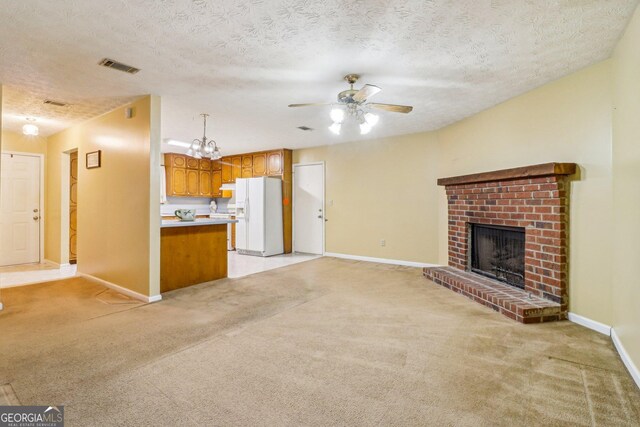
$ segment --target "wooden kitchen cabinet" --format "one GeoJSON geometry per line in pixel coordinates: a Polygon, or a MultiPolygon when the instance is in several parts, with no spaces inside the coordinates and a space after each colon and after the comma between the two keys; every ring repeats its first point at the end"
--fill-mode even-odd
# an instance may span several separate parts
{"type": "Polygon", "coordinates": [[[199,159],[199,168],[200,170],[211,171],[212,167],[212,161],[209,159],[199,159]]]}
{"type": "Polygon", "coordinates": [[[193,158],[194,157],[185,156],[186,160],[186,167],[189,169],[199,169],[199,163],[200,165],[199,159],[193,158]]]}
{"type": "Polygon", "coordinates": [[[194,169],[186,169],[186,195],[193,197],[200,197],[199,190],[199,181],[200,177],[199,175],[199,171],[194,169]]]}
{"type": "Polygon", "coordinates": [[[265,176],[266,174],[266,153],[258,153],[253,155],[252,163],[253,175],[254,177],[265,176]]]}
{"type": "Polygon", "coordinates": [[[186,167],[186,157],[182,155],[170,154],[166,155],[168,156],[169,161],[166,161],[167,157],[165,159],[165,165],[169,165],[173,167],[184,168],[186,167]]]}
{"type": "Polygon", "coordinates": [[[212,176],[212,180],[211,178],[212,186],[212,197],[220,197],[222,196],[222,192],[221,188],[222,184],[222,171],[220,170],[215,170],[211,172],[212,176]]]}
{"type": "Polygon", "coordinates": [[[267,175],[280,175],[283,173],[282,168],[283,162],[282,155],[282,151],[267,152],[267,175]]]}
{"type": "Polygon", "coordinates": [[[167,186],[167,196],[175,196],[182,197],[187,196],[186,156],[172,153],[165,154],[165,174],[167,186]]]}
{"type": "Polygon", "coordinates": [[[234,182],[234,180],[232,170],[231,158],[229,157],[223,157],[221,160],[221,172],[222,182],[225,183],[230,183],[234,182]]]}
{"type": "Polygon", "coordinates": [[[242,167],[243,169],[248,168],[252,168],[253,160],[253,158],[251,154],[247,155],[244,155],[240,158],[242,158],[242,167]]]}
{"type": "Polygon", "coordinates": [[[215,171],[221,171],[222,167],[222,163],[221,160],[216,160],[212,161],[212,170],[215,171]]]}
{"type": "Polygon", "coordinates": [[[199,170],[199,195],[201,197],[212,197],[212,171],[208,170],[199,170]]]}
{"type": "Polygon", "coordinates": [[[241,177],[244,178],[249,178],[253,177],[253,172],[252,168],[243,168],[241,173],[241,177]]]}
{"type": "Polygon", "coordinates": [[[182,168],[170,168],[166,169],[167,187],[167,196],[186,196],[187,194],[186,173],[186,169],[182,168]]]}
{"type": "Polygon", "coordinates": [[[237,178],[242,178],[242,160],[241,156],[235,156],[231,158],[232,168],[232,175],[233,181],[234,183],[237,178]]]}
{"type": "MultiPolygon", "coordinates": [[[[235,250],[236,248],[236,223],[232,223],[231,226],[231,237],[230,242],[231,246],[231,250],[235,250]]],[[[232,217],[232,219],[237,219],[234,217],[232,217]]]]}

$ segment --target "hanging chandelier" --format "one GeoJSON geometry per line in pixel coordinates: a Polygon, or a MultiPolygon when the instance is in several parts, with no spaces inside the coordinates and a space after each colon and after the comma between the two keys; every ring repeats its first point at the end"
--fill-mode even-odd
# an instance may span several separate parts
{"type": "Polygon", "coordinates": [[[207,118],[209,114],[204,113],[200,115],[203,117],[204,124],[204,128],[203,135],[202,139],[194,139],[187,153],[187,154],[196,158],[208,158],[214,160],[221,159],[222,155],[216,143],[213,139],[209,140],[206,136],[206,124],[207,118]]]}

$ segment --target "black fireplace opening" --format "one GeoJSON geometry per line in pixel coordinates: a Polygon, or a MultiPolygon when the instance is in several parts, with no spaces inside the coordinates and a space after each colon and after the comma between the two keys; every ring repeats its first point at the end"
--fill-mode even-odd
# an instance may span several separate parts
{"type": "Polygon", "coordinates": [[[471,234],[470,269],[474,272],[506,283],[524,290],[525,284],[524,278],[525,242],[525,229],[517,227],[496,226],[480,224],[471,224],[471,234]]]}

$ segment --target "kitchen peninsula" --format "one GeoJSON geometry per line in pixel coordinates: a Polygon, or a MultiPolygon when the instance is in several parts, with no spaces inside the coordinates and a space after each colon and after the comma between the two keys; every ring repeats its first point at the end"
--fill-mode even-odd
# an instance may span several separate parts
{"type": "Polygon", "coordinates": [[[163,220],[161,226],[161,257],[160,290],[164,293],[172,290],[227,277],[227,224],[237,222],[236,220],[218,219],[203,219],[193,221],[163,220]]]}

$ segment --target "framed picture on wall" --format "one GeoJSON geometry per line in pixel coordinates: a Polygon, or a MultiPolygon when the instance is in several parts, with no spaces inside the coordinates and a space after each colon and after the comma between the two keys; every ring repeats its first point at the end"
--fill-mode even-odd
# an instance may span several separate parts
{"type": "Polygon", "coordinates": [[[86,168],[88,169],[97,168],[101,167],[101,150],[100,150],[92,152],[86,153],[86,168]]]}

